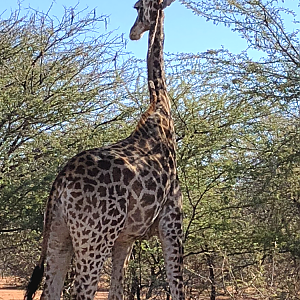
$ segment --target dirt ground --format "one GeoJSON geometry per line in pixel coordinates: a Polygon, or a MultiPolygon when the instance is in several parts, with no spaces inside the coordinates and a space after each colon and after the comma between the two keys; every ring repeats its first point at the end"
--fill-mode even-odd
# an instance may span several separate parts
{"type": "MultiPolygon", "coordinates": [[[[24,290],[21,289],[18,283],[17,279],[9,278],[0,278],[0,300],[23,300],[24,296],[24,290]]],[[[95,300],[106,300],[109,293],[105,292],[97,292],[95,298],[95,300]]],[[[39,299],[40,297],[41,292],[39,290],[36,294],[35,299],[39,299]]]]}
{"type": "MultiPolygon", "coordinates": [[[[24,289],[23,291],[20,285],[20,281],[16,278],[1,278],[0,276],[0,300],[23,300],[24,296],[24,289]]],[[[107,300],[108,294],[108,292],[102,292],[98,291],[95,296],[95,300],[107,300]]],[[[241,298],[237,298],[235,299],[244,300],[254,300],[258,298],[247,297],[243,297],[241,298]]],[[[220,300],[229,300],[230,298],[231,297],[219,296],[215,299],[220,300]]],[[[41,291],[38,291],[35,296],[35,299],[38,300],[40,297],[41,291]]],[[[208,297],[202,297],[197,300],[207,300],[210,298],[208,297]]]]}

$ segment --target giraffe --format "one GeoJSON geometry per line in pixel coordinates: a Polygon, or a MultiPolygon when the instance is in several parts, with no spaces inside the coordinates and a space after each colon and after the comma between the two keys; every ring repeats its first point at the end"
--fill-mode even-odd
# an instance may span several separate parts
{"type": "Polygon", "coordinates": [[[59,300],[67,270],[73,256],[75,256],[75,275],[73,295],[76,300],[86,300],[93,299],[103,264],[108,256],[112,254],[112,271],[108,300],[124,300],[123,284],[124,274],[134,241],[157,234],[161,242],[164,256],[166,272],[173,300],[184,300],[182,272],[183,266],[182,223],[182,196],[176,171],[175,134],[173,122],[170,111],[171,105],[167,93],[164,71],[163,50],[163,10],[173,0],[139,0],[135,5],[138,15],[129,35],[132,40],[139,39],[144,31],[149,30],[149,46],[147,58],[148,72],[148,83],[150,95],[150,105],[139,121],[135,129],[130,136],[112,145],[84,151],[71,158],[56,178],[52,186],[45,211],[42,247],[39,261],[33,272],[25,294],[25,300],[31,300],[41,281],[44,273],[44,264],[46,263],[44,288],[41,296],[41,300],[59,300]]]}

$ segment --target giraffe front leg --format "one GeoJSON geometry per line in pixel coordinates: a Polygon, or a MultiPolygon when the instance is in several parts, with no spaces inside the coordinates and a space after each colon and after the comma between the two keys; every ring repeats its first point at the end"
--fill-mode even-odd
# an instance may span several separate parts
{"type": "Polygon", "coordinates": [[[166,272],[173,300],[185,300],[183,281],[183,245],[182,241],[183,237],[182,224],[182,213],[181,202],[182,198],[180,190],[178,185],[177,192],[172,193],[169,197],[167,202],[164,207],[160,218],[158,227],[159,235],[162,245],[165,263],[166,272]]]}
{"type": "Polygon", "coordinates": [[[125,270],[128,264],[130,256],[132,250],[133,242],[131,241],[125,241],[127,242],[117,240],[113,248],[112,255],[112,267],[111,282],[108,300],[124,300],[124,288],[123,286],[124,282],[125,270]]]}

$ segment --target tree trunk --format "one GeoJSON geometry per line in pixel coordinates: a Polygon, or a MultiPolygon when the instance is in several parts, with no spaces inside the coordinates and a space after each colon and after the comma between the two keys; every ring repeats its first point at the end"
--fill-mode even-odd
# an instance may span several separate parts
{"type": "Polygon", "coordinates": [[[215,277],[214,270],[213,259],[210,254],[205,254],[207,263],[209,270],[209,277],[211,284],[211,289],[210,300],[215,300],[216,298],[216,294],[215,277]]]}

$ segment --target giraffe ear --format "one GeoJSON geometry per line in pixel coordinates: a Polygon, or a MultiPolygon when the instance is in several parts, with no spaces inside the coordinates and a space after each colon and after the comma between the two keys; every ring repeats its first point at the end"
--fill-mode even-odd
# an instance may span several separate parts
{"type": "Polygon", "coordinates": [[[162,4],[162,7],[163,9],[170,5],[172,5],[170,4],[176,0],[164,0],[162,4]]]}

